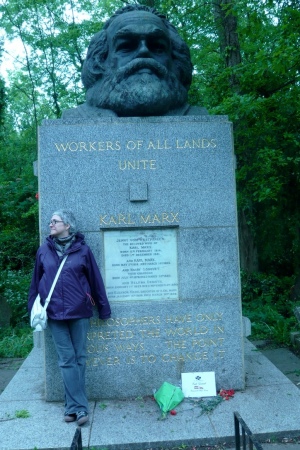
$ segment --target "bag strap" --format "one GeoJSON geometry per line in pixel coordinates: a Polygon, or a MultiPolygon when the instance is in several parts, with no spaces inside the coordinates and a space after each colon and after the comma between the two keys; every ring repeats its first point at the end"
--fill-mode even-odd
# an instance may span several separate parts
{"type": "Polygon", "coordinates": [[[56,284],[61,271],[66,260],[68,256],[67,254],[62,261],[59,267],[53,282],[48,295],[45,302],[43,309],[46,310],[51,299],[52,294],[56,284]]]}

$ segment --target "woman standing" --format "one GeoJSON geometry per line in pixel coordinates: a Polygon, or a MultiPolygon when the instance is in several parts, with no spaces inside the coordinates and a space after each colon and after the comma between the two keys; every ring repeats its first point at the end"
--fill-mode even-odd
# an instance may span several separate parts
{"type": "Polygon", "coordinates": [[[57,281],[47,310],[48,318],[48,323],[58,355],[58,361],[64,383],[65,399],[65,411],[64,420],[69,423],[77,420],[77,424],[81,425],[88,421],[88,402],[85,389],[86,348],[89,319],[93,314],[93,304],[97,305],[100,319],[109,319],[111,312],[101,274],[91,250],[84,240],[84,236],[77,231],[76,221],[71,211],[63,210],[57,210],[53,214],[49,224],[50,228],[50,235],[38,250],[31,284],[29,292],[28,308],[30,312],[37,294],[40,294],[42,304],[45,302],[60,264],[64,256],[68,256],[57,281]]]}

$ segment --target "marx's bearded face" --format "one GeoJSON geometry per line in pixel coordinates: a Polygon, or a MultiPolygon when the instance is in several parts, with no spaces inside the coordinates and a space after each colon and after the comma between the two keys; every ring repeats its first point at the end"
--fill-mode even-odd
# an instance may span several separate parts
{"type": "Polygon", "coordinates": [[[97,81],[87,92],[87,103],[95,107],[113,110],[120,116],[136,116],[161,115],[185,103],[187,99],[187,89],[180,83],[173,63],[171,51],[171,44],[168,31],[160,18],[153,14],[143,11],[135,11],[123,14],[115,19],[107,29],[108,43],[108,56],[105,63],[106,70],[102,78],[97,81]]]}

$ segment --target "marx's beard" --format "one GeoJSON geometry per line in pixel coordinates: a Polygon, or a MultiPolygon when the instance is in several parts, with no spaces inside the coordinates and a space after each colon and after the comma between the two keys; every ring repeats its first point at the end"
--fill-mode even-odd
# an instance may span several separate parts
{"type": "Polygon", "coordinates": [[[174,73],[169,71],[163,66],[154,60],[145,58],[144,60],[140,58],[129,63],[115,72],[109,71],[88,90],[86,98],[88,104],[100,108],[113,110],[118,116],[138,116],[161,115],[165,114],[169,111],[184,104],[187,100],[187,90],[180,82],[174,73]]]}

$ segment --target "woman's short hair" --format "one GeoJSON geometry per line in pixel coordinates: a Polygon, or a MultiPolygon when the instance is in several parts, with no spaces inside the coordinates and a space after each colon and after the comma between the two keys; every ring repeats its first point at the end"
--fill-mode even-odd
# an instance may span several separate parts
{"type": "Polygon", "coordinates": [[[76,233],[77,231],[77,223],[73,213],[71,212],[73,211],[62,209],[61,209],[54,211],[52,215],[56,215],[59,216],[66,225],[70,225],[70,233],[76,233]]]}

